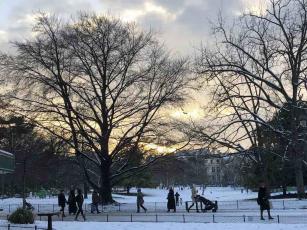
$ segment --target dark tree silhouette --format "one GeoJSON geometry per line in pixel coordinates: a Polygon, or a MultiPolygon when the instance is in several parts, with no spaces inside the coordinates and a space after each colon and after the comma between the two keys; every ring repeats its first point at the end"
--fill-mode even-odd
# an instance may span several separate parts
{"type": "MultiPolygon", "coordinates": [[[[199,133],[208,141],[227,148],[232,151],[249,152],[249,147],[254,146],[256,150],[263,145],[257,133],[260,125],[271,129],[288,140],[287,154],[292,156],[295,172],[297,191],[300,198],[304,197],[303,164],[303,152],[297,147],[306,140],[301,138],[298,131],[300,124],[300,114],[303,109],[299,103],[306,98],[307,34],[307,2],[303,0],[271,0],[267,9],[263,14],[247,13],[229,30],[221,18],[215,30],[218,45],[214,49],[208,48],[203,49],[197,63],[197,70],[211,85],[215,83],[213,97],[218,115],[215,121],[216,126],[211,126],[210,133],[201,128],[199,133]],[[269,124],[273,114],[280,110],[288,110],[291,122],[288,129],[276,129],[269,124]],[[288,104],[287,108],[282,106],[288,104]]],[[[253,160],[260,161],[264,152],[248,156],[253,160]]]]}
{"type": "Polygon", "coordinates": [[[10,109],[22,114],[69,145],[72,151],[76,155],[90,185],[101,193],[105,204],[113,201],[111,193],[112,186],[123,178],[138,172],[154,162],[156,158],[135,167],[129,167],[128,161],[122,160],[122,153],[133,146],[137,146],[148,138],[154,140],[155,125],[163,121],[160,111],[165,107],[182,101],[188,79],[185,75],[187,68],[186,59],[173,59],[159,43],[152,32],[143,32],[133,24],[126,24],[117,19],[85,14],[80,14],[76,21],[65,23],[55,17],[40,16],[34,30],[37,34],[34,39],[30,39],[24,42],[14,42],[17,49],[16,55],[2,55],[1,67],[3,74],[15,84],[14,89],[4,100],[11,102],[10,109]]]}

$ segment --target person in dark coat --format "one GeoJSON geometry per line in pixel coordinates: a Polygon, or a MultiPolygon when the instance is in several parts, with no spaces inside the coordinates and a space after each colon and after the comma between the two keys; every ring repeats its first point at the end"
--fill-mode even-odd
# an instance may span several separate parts
{"type": "Polygon", "coordinates": [[[83,212],[83,207],[84,197],[83,197],[81,189],[78,189],[77,195],[76,197],[76,201],[78,210],[76,215],[75,220],[78,220],[78,217],[81,212],[81,214],[85,222],[86,219],[85,216],[83,212]]]}
{"type": "Polygon", "coordinates": [[[94,190],[93,194],[92,195],[92,206],[91,213],[94,213],[95,210],[97,213],[97,214],[100,213],[98,206],[99,204],[100,199],[99,196],[98,192],[94,190]]]}
{"type": "Polygon", "coordinates": [[[68,198],[68,206],[69,214],[73,214],[75,215],[77,211],[76,201],[75,190],[71,190],[68,198]]]}
{"type": "Polygon", "coordinates": [[[179,200],[180,194],[177,192],[176,191],[175,198],[176,202],[176,206],[179,206],[179,200]]]}
{"type": "Polygon", "coordinates": [[[61,212],[63,217],[65,217],[65,212],[64,214],[65,210],[64,212],[65,209],[65,206],[67,202],[65,197],[64,190],[61,190],[61,191],[58,196],[58,205],[61,207],[60,212],[61,212]]]}
{"type": "Polygon", "coordinates": [[[142,208],[146,213],[147,211],[147,209],[143,206],[144,202],[144,198],[143,198],[144,196],[142,192],[141,193],[141,189],[138,189],[137,192],[137,210],[138,214],[140,212],[140,208],[142,208]]]}
{"type": "Polygon", "coordinates": [[[176,211],[175,201],[174,192],[172,188],[170,188],[167,198],[168,202],[167,203],[168,212],[170,212],[171,209],[173,209],[175,213],[176,211]]]}
{"type": "Polygon", "coordinates": [[[264,183],[261,183],[260,186],[258,193],[258,195],[257,202],[260,207],[261,220],[266,220],[263,217],[263,211],[266,210],[267,210],[269,219],[275,219],[271,216],[270,211],[270,206],[269,199],[268,195],[267,188],[266,188],[264,183]]]}

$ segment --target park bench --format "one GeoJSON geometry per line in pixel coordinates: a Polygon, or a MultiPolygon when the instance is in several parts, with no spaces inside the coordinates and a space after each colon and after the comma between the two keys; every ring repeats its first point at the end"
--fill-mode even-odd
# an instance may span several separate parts
{"type": "Polygon", "coordinates": [[[48,225],[47,229],[50,230],[52,230],[52,216],[56,216],[55,215],[59,216],[60,214],[60,212],[47,212],[43,213],[38,213],[37,215],[41,217],[47,216],[48,218],[48,225]]]}

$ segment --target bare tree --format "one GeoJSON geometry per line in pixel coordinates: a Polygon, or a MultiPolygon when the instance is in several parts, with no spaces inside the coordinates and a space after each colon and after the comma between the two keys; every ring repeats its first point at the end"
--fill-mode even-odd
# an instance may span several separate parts
{"type": "Polygon", "coordinates": [[[133,24],[126,24],[117,19],[85,14],[80,14],[75,21],[66,23],[55,17],[40,16],[34,30],[36,34],[35,38],[22,42],[14,42],[17,49],[17,55],[2,55],[1,67],[6,76],[14,83],[14,89],[5,99],[10,101],[10,109],[25,115],[39,126],[65,141],[71,148],[72,153],[76,155],[88,181],[92,187],[99,190],[105,204],[113,201],[111,193],[112,186],[121,180],[147,167],[160,157],[146,158],[142,165],[135,167],[129,167],[129,160],[124,153],[130,151],[146,141],[155,139],[155,125],[164,120],[160,112],[164,107],[183,101],[184,89],[188,80],[185,76],[187,69],[187,63],[185,59],[173,59],[159,43],[152,32],[143,32],[133,24]]]}
{"type": "Polygon", "coordinates": [[[215,126],[211,130],[212,134],[203,136],[212,142],[236,151],[244,152],[252,146],[261,146],[261,134],[257,133],[260,126],[270,129],[286,138],[289,143],[286,153],[294,161],[298,196],[304,198],[304,184],[302,171],[304,152],[301,148],[305,141],[299,131],[300,117],[304,110],[300,102],[306,98],[307,36],[307,2],[303,0],[270,0],[268,8],[263,14],[249,13],[241,17],[230,30],[220,18],[219,24],[215,29],[216,40],[217,44],[215,49],[203,49],[197,64],[197,70],[214,89],[213,97],[219,115],[218,122],[214,121],[215,126]],[[291,128],[287,130],[277,129],[269,124],[273,114],[284,109],[289,111],[291,115],[291,128]]]}

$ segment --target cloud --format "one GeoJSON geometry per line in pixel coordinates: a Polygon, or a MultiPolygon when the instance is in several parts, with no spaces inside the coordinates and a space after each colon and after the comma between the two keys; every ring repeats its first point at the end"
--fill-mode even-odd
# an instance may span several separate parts
{"type": "Polygon", "coordinates": [[[176,12],[181,10],[185,5],[185,0],[155,0],[155,3],[166,8],[167,9],[171,12],[176,12]]]}
{"type": "Polygon", "coordinates": [[[146,16],[146,17],[151,14],[158,15],[161,19],[162,20],[175,20],[176,18],[176,14],[171,12],[166,8],[163,7],[163,6],[155,4],[154,2],[143,2],[145,3],[140,6],[142,7],[127,9],[123,10],[121,17],[122,18],[127,21],[136,21],[139,19],[138,18],[146,16]]]}
{"type": "Polygon", "coordinates": [[[2,30],[0,30],[0,42],[6,42],[8,40],[7,37],[7,32],[2,30]]]}
{"type": "Polygon", "coordinates": [[[17,40],[31,36],[31,29],[34,22],[35,14],[38,10],[52,14],[57,14],[63,17],[69,17],[75,14],[79,11],[94,11],[100,14],[104,14],[108,13],[127,21],[134,21],[146,29],[152,28],[162,33],[162,37],[166,44],[171,49],[183,53],[191,53],[193,45],[198,45],[203,40],[209,39],[210,29],[211,28],[210,21],[215,21],[220,10],[225,17],[231,20],[241,12],[249,8],[257,10],[259,5],[263,4],[268,0],[128,0],[52,0],[15,0],[7,3],[5,7],[5,16],[0,16],[0,31],[3,31],[0,35],[0,42],[3,47],[8,47],[7,40],[17,40]]]}

